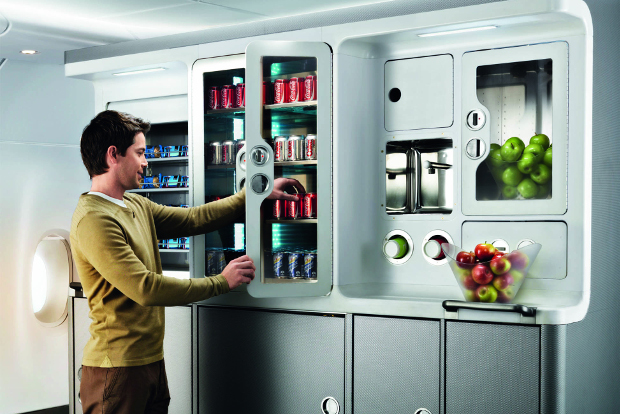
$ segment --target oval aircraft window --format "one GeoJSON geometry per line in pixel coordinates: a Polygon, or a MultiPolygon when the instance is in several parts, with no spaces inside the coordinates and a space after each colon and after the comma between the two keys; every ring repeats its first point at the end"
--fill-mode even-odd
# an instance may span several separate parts
{"type": "Polygon", "coordinates": [[[48,235],[40,241],[35,252],[32,268],[31,286],[33,311],[38,321],[48,327],[54,327],[60,325],[67,317],[68,288],[72,270],[72,262],[69,245],[63,237],[55,235],[48,235]]]}

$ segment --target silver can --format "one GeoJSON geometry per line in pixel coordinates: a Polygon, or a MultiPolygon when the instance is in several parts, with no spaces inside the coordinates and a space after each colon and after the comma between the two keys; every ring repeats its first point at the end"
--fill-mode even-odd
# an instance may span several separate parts
{"type": "Polygon", "coordinates": [[[214,251],[207,251],[206,256],[206,275],[210,276],[213,275],[217,274],[217,269],[216,252],[214,251]]]}
{"type": "Polygon", "coordinates": [[[222,143],[220,142],[214,141],[209,144],[209,164],[215,165],[219,165],[223,163],[222,161],[223,159],[223,154],[222,143]]]}
{"type": "Polygon", "coordinates": [[[235,157],[236,153],[235,151],[236,147],[234,142],[230,140],[229,140],[222,142],[222,164],[234,164],[235,162],[235,157]]]}
{"type": "Polygon", "coordinates": [[[236,152],[235,157],[239,152],[245,146],[246,142],[245,140],[239,140],[235,142],[236,144],[236,152]]]}
{"type": "Polygon", "coordinates": [[[287,160],[287,137],[283,136],[277,136],[274,141],[274,157],[276,162],[281,162],[287,160]]]}
{"type": "Polygon", "coordinates": [[[304,160],[304,137],[299,135],[290,135],[287,140],[287,161],[299,161],[304,160]]]}
{"type": "Polygon", "coordinates": [[[215,252],[216,262],[216,273],[214,274],[222,274],[226,266],[226,262],[225,258],[224,253],[223,251],[217,251],[215,252]]]}
{"type": "Polygon", "coordinates": [[[317,158],[316,147],[316,135],[312,134],[308,134],[305,139],[305,159],[308,160],[316,160],[317,158]]]}

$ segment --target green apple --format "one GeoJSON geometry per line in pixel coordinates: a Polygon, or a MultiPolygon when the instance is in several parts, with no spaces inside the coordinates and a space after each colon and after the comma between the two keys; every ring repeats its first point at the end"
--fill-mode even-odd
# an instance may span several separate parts
{"type": "Polygon", "coordinates": [[[502,145],[500,150],[501,156],[504,161],[511,162],[517,161],[520,157],[525,147],[524,143],[520,138],[516,137],[511,137],[502,145]]]}
{"type": "Polygon", "coordinates": [[[550,180],[551,176],[551,169],[547,165],[543,164],[539,164],[530,175],[531,179],[538,184],[545,184],[550,180]]]}
{"type": "Polygon", "coordinates": [[[500,150],[499,148],[495,148],[490,150],[487,160],[491,167],[501,167],[504,163],[504,162],[501,156],[500,150]]]}
{"type": "Polygon", "coordinates": [[[536,156],[532,153],[524,153],[521,158],[517,163],[517,166],[520,171],[525,174],[531,174],[535,168],[538,164],[536,156]]]}
{"type": "Polygon", "coordinates": [[[530,144],[523,150],[523,154],[530,154],[534,155],[536,159],[536,163],[541,163],[543,160],[545,151],[543,147],[539,144],[530,144]]]}
{"type": "Polygon", "coordinates": [[[548,166],[551,167],[552,167],[552,149],[550,146],[545,152],[543,159],[543,163],[548,166]]]}
{"type": "Polygon", "coordinates": [[[538,192],[538,185],[530,178],[525,178],[518,184],[517,189],[520,194],[526,199],[530,199],[536,196],[538,192]]]}
{"type": "Polygon", "coordinates": [[[499,144],[495,143],[491,143],[490,146],[490,150],[496,149],[500,149],[502,147],[499,144]]]}
{"type": "Polygon", "coordinates": [[[537,134],[530,138],[530,144],[538,144],[542,146],[544,150],[548,149],[550,145],[550,140],[548,136],[544,134],[537,134]]]}
{"type": "Polygon", "coordinates": [[[546,199],[549,195],[551,191],[551,183],[547,182],[547,183],[539,185],[538,194],[537,192],[536,198],[539,199],[546,199]]]}
{"type": "Polygon", "coordinates": [[[518,194],[517,192],[517,188],[514,186],[505,185],[502,189],[502,192],[504,199],[514,199],[516,198],[518,194]]]}
{"type": "Polygon", "coordinates": [[[507,167],[502,174],[502,180],[504,184],[511,186],[516,186],[520,183],[523,178],[523,174],[519,170],[516,164],[512,164],[507,167]]]}

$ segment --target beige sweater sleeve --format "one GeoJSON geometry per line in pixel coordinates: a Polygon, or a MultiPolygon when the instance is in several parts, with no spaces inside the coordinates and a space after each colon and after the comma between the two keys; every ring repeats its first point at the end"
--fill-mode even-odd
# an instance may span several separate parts
{"type": "Polygon", "coordinates": [[[140,261],[126,240],[122,227],[113,217],[102,213],[90,212],[81,219],[76,229],[80,252],[101,276],[130,299],[143,306],[170,306],[183,305],[228,292],[229,288],[227,281],[222,275],[212,277],[192,279],[178,279],[164,276],[148,270],[144,264],[140,261]]]}
{"type": "Polygon", "coordinates": [[[150,206],[155,224],[158,239],[165,239],[190,236],[207,233],[218,229],[232,222],[243,215],[245,204],[245,189],[232,196],[196,207],[188,208],[168,207],[148,201],[150,206]]]}

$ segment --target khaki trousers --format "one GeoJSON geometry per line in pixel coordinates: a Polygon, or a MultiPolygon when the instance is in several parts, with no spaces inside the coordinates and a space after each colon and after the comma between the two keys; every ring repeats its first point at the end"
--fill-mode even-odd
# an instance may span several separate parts
{"type": "Polygon", "coordinates": [[[83,366],[80,387],[80,395],[84,414],[153,414],[168,413],[168,408],[170,401],[170,397],[164,362],[163,360],[142,366],[106,368],[83,366]]]}

